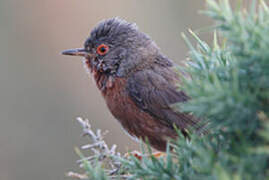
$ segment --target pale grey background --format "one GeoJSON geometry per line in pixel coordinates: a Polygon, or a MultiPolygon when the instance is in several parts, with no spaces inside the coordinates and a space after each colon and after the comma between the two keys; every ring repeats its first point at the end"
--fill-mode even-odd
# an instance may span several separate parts
{"type": "MultiPolygon", "coordinates": [[[[64,174],[69,170],[78,170],[75,162],[78,158],[73,148],[87,142],[87,139],[80,138],[81,130],[74,118],[78,116],[86,117],[90,119],[94,127],[109,130],[109,134],[106,139],[109,144],[117,144],[121,153],[129,150],[138,149],[138,145],[129,138],[121,129],[119,125],[109,112],[93,81],[86,74],[79,58],[63,56],[59,54],[63,50],[82,46],[91,29],[99,21],[105,18],[118,16],[132,22],[136,22],[140,29],[150,35],[156,42],[167,56],[177,62],[185,59],[188,50],[180,36],[180,32],[186,32],[188,28],[196,29],[210,25],[210,20],[206,16],[198,14],[198,10],[204,9],[204,0],[173,0],[165,1],[161,0],[133,1],[120,0],[116,1],[106,0],[99,1],[85,0],[1,0],[0,5],[0,114],[1,119],[0,132],[0,180],[54,180],[67,179],[64,174]]],[[[210,39],[211,33],[201,33],[201,38],[205,40],[210,39]]]]}

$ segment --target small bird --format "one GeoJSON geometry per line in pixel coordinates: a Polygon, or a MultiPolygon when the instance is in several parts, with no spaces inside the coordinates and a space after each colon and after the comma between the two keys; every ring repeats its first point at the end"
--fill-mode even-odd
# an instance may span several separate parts
{"type": "Polygon", "coordinates": [[[130,135],[148,142],[151,146],[160,151],[165,151],[168,140],[177,138],[177,133],[175,127],[181,131],[185,137],[188,136],[187,128],[191,127],[195,127],[200,120],[188,113],[179,112],[174,110],[171,105],[179,102],[184,103],[190,99],[185,92],[179,90],[178,87],[181,83],[183,74],[179,75],[175,70],[176,64],[162,53],[159,48],[149,36],[138,30],[137,26],[119,18],[112,18],[101,22],[91,31],[90,36],[85,42],[83,48],[66,50],[62,52],[63,55],[82,56],[87,69],[94,77],[97,86],[105,100],[108,107],[113,115],[130,135]]]}

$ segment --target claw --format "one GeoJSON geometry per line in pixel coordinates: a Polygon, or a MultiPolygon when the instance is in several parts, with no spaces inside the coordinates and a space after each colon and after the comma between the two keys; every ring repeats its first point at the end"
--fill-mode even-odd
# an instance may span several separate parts
{"type": "Polygon", "coordinates": [[[123,156],[127,158],[129,158],[127,157],[133,156],[137,158],[138,160],[142,160],[142,154],[140,152],[136,151],[132,151],[132,152],[127,153],[123,156]]]}
{"type": "MultiPolygon", "coordinates": [[[[139,160],[142,160],[143,155],[139,152],[137,151],[134,151],[127,153],[123,156],[127,158],[131,156],[131,155],[135,157],[139,160]]],[[[157,152],[152,153],[152,157],[153,156],[156,158],[160,158],[165,156],[166,154],[162,152],[157,151],[157,152]]]]}

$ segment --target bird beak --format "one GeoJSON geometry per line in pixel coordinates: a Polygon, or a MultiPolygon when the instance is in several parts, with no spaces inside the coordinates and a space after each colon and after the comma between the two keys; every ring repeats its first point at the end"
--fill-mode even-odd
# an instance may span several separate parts
{"type": "Polygon", "coordinates": [[[76,49],[71,49],[63,51],[62,52],[63,55],[79,56],[83,56],[84,57],[89,56],[91,55],[87,52],[86,51],[84,48],[78,48],[76,49]]]}

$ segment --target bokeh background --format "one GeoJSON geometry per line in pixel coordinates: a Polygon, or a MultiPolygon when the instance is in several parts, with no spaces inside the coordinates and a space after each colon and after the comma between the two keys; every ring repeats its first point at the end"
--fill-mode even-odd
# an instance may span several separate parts
{"type": "MultiPolygon", "coordinates": [[[[94,127],[110,131],[105,140],[110,144],[117,144],[120,151],[124,153],[128,150],[139,149],[137,143],[132,141],[121,129],[119,123],[112,117],[94,83],[84,71],[80,58],[70,57],[60,55],[61,51],[66,49],[80,47],[96,23],[103,19],[118,16],[132,22],[136,22],[140,29],[150,35],[156,42],[165,54],[176,62],[186,59],[188,49],[180,36],[180,32],[187,32],[188,27],[195,30],[211,24],[209,18],[197,12],[205,8],[205,2],[201,0],[173,0],[165,1],[161,0],[133,1],[119,0],[115,1],[107,0],[100,1],[80,0],[0,0],[0,7],[0,130],[0,180],[52,180],[71,179],[64,176],[68,170],[79,170],[75,162],[78,158],[74,151],[74,146],[79,146],[86,143],[88,139],[80,137],[81,129],[75,118],[79,116],[89,119],[94,127]]],[[[211,33],[207,32],[199,34],[204,41],[210,39],[211,33]]]]}

